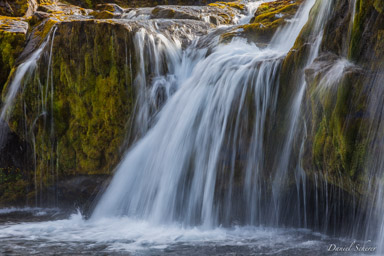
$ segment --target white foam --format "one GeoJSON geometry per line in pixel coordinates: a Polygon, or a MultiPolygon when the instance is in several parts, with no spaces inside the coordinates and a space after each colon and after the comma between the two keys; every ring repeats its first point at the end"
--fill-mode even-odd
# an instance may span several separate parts
{"type": "Polygon", "coordinates": [[[46,215],[53,212],[57,212],[60,210],[57,208],[48,208],[30,207],[26,207],[20,208],[14,207],[11,207],[7,208],[0,208],[0,215],[2,215],[14,213],[31,213],[35,216],[41,216],[46,215]]]}
{"type": "Polygon", "coordinates": [[[70,243],[74,242],[79,243],[106,244],[109,251],[125,251],[132,252],[150,249],[157,249],[161,250],[173,245],[177,244],[200,245],[216,243],[222,246],[226,245],[235,246],[267,247],[279,249],[283,244],[285,248],[299,247],[297,248],[305,248],[319,245],[321,241],[304,240],[296,241],[302,237],[296,233],[303,234],[309,233],[309,231],[299,231],[292,229],[278,229],[258,227],[242,227],[206,229],[199,227],[183,227],[179,224],[163,225],[159,225],[155,226],[148,222],[125,217],[119,218],[105,218],[97,220],[86,220],[78,213],[65,220],[51,221],[0,226],[0,239],[36,240],[43,241],[44,246],[50,243],[70,243]]]}

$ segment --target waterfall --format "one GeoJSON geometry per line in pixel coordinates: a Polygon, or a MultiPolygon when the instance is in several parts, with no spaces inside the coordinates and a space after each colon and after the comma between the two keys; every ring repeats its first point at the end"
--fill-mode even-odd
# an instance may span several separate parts
{"type": "MultiPolygon", "coordinates": [[[[208,56],[201,54],[191,56],[190,52],[199,52],[194,43],[183,54],[178,72],[171,70],[169,74],[174,74],[175,92],[168,99],[159,113],[154,116],[155,124],[127,153],[116,172],[113,179],[93,213],[93,219],[109,216],[127,216],[146,219],[155,223],[160,223],[178,221],[187,226],[196,224],[211,227],[222,224],[229,225],[239,221],[250,224],[260,224],[260,219],[268,219],[268,210],[260,208],[265,193],[264,188],[265,166],[263,162],[265,155],[263,143],[268,116],[273,114],[279,85],[278,76],[282,60],[293,45],[300,31],[308,19],[309,12],[315,1],[307,1],[299,10],[295,21],[283,28],[282,35],[288,30],[291,36],[282,43],[273,43],[283,40],[278,35],[267,49],[260,49],[241,40],[235,40],[227,45],[217,45],[208,56]],[[237,187],[240,182],[246,185],[242,188],[237,187]]],[[[299,114],[301,98],[304,90],[302,85],[299,96],[293,108],[295,115],[299,114]]],[[[315,33],[320,33],[324,21],[320,20],[316,28],[315,33]]],[[[322,2],[323,10],[328,10],[327,1],[322,2]]],[[[294,134],[295,120],[289,132],[294,134]]],[[[142,31],[135,36],[143,40],[142,31]]],[[[143,54],[139,59],[143,71],[143,54]]],[[[318,17],[325,19],[326,13],[321,13],[318,17]]],[[[157,53],[153,52],[151,59],[156,59],[157,53]]],[[[142,70],[137,79],[143,80],[142,70]]],[[[156,88],[157,78],[151,88],[156,88]]]]}
{"type": "MultiPolygon", "coordinates": [[[[54,87],[53,88],[52,61],[52,50],[56,29],[55,25],[50,31],[45,39],[36,50],[31,53],[29,57],[18,66],[11,81],[7,86],[3,104],[0,111],[0,120],[5,123],[9,122],[17,96],[23,91],[24,87],[28,86],[37,76],[39,68],[39,61],[42,57],[47,47],[49,46],[49,56],[47,68],[47,76],[45,85],[42,85],[39,80],[38,84],[40,87],[40,98],[36,100],[39,102],[39,113],[32,125],[32,127],[25,127],[25,136],[30,138],[32,144],[34,159],[34,185],[35,191],[40,191],[40,198],[42,195],[43,186],[42,181],[42,174],[43,170],[40,170],[40,177],[38,177],[37,156],[36,151],[35,138],[33,131],[35,125],[39,118],[43,117],[45,122],[49,112],[53,113],[53,98],[52,98],[54,87]]],[[[50,174],[53,184],[57,181],[58,174],[55,170],[54,157],[50,159],[50,164],[51,170],[47,170],[50,174]]],[[[6,142],[7,138],[5,127],[0,127],[0,147],[6,142]]],[[[50,134],[50,140],[54,141],[54,123],[53,116],[51,115],[49,120],[51,129],[50,134]]],[[[42,202],[42,198],[38,199],[37,197],[37,193],[35,193],[35,204],[37,205],[42,202]]],[[[49,149],[52,152],[56,150],[53,143],[49,149]]],[[[54,199],[55,205],[58,200],[54,199]]],[[[24,116],[26,114],[24,108],[24,116]]]]}
{"type": "MultiPolygon", "coordinates": [[[[138,73],[134,81],[134,85],[137,97],[134,113],[133,128],[130,132],[132,142],[142,137],[154,123],[154,118],[158,112],[171,95],[178,89],[178,79],[184,79],[191,69],[207,50],[188,49],[183,51],[182,39],[168,34],[161,34],[152,24],[138,30],[134,37],[135,56],[138,61],[138,73]]],[[[197,36],[188,34],[189,40],[193,40],[197,36]]],[[[181,32],[187,34],[187,31],[181,32]]]]}
{"type": "Polygon", "coordinates": [[[50,36],[48,36],[46,40],[41,44],[39,48],[35,51],[22,63],[18,67],[15,72],[14,78],[13,78],[11,83],[8,86],[7,91],[0,113],[0,119],[5,121],[9,119],[7,112],[12,106],[22,83],[25,78],[26,74],[31,74],[36,67],[37,61],[40,57],[45,47],[49,41],[50,36]]]}
{"type": "Polygon", "coordinates": [[[370,141],[367,161],[366,162],[366,167],[368,171],[366,184],[364,188],[372,198],[367,198],[367,202],[363,202],[365,207],[369,210],[369,218],[371,222],[364,231],[366,239],[371,239],[372,234],[370,228],[376,232],[377,239],[376,243],[378,246],[378,255],[384,255],[384,207],[383,203],[384,197],[384,161],[383,157],[384,151],[384,136],[383,131],[384,127],[383,112],[383,100],[384,92],[382,86],[384,79],[383,74],[378,72],[374,76],[371,81],[372,89],[369,100],[369,105],[368,109],[371,116],[370,119],[371,121],[369,125],[369,141],[370,141]]]}
{"type": "MultiPolygon", "coordinates": [[[[276,169],[276,173],[272,179],[272,210],[273,222],[278,223],[282,217],[280,214],[288,214],[283,208],[287,206],[284,202],[285,198],[280,196],[286,187],[286,183],[289,179],[290,168],[290,163],[293,157],[293,148],[297,142],[300,146],[302,151],[306,136],[306,125],[302,118],[302,107],[303,99],[307,84],[305,80],[304,69],[298,81],[298,88],[291,103],[292,107],[288,112],[288,130],[286,134],[286,139],[283,144],[280,156],[276,160],[277,165],[276,169]]],[[[318,14],[312,17],[310,23],[314,24],[311,30],[312,40],[307,58],[304,67],[309,67],[318,55],[320,46],[323,36],[323,31],[326,20],[330,13],[332,2],[326,0],[316,1],[318,14]]],[[[306,210],[305,203],[307,202],[306,189],[306,176],[301,166],[302,153],[298,155],[298,164],[294,168],[294,172],[295,182],[297,186],[297,199],[298,204],[304,203],[303,219],[301,217],[300,204],[297,208],[297,218],[299,222],[303,221],[302,225],[306,227],[306,210]]],[[[291,37],[292,34],[297,35],[301,31],[291,25],[286,31],[282,31],[273,39],[272,44],[279,45],[289,48],[293,46],[284,42],[284,38],[291,37]]],[[[302,15],[308,15],[309,12],[315,1],[312,1],[310,6],[306,5],[302,15]]]]}
{"type": "MultiPolygon", "coordinates": [[[[215,27],[207,13],[198,7],[162,6],[171,14],[176,11],[175,19],[154,18],[154,8],[132,8],[114,20],[82,21],[57,23],[40,46],[15,71],[6,89],[0,117],[12,127],[12,112],[34,113],[23,121],[26,140],[34,151],[34,180],[36,206],[46,202],[57,207],[59,172],[65,179],[74,174],[82,173],[87,183],[89,176],[107,173],[120,160],[112,177],[88,219],[79,212],[64,220],[44,222],[0,225],[0,238],[7,242],[19,237],[29,241],[32,236],[59,246],[82,248],[135,252],[142,249],[150,251],[148,255],[172,252],[176,255],[187,247],[187,253],[205,254],[214,247],[241,248],[234,253],[249,254],[323,255],[331,243],[343,245],[351,240],[369,246],[376,242],[378,255],[384,254],[384,126],[383,117],[384,95],[382,70],[369,70],[362,61],[348,58],[354,35],[354,16],[359,14],[356,0],[339,3],[333,0],[305,0],[298,6],[291,2],[295,15],[288,20],[282,20],[273,36],[267,31],[269,43],[253,43],[248,34],[264,27],[249,23],[257,8],[272,0],[242,1],[231,18],[232,23],[215,27]],[[94,131],[106,133],[110,126],[97,123],[90,130],[87,122],[78,128],[79,133],[59,135],[59,129],[70,130],[64,124],[87,119],[86,115],[110,117],[118,124],[117,132],[94,144],[87,137],[99,138],[94,131]],[[131,100],[120,104],[129,107],[105,112],[93,109],[96,104],[104,111],[104,98],[94,100],[115,84],[124,85],[114,89],[131,100]],[[86,102],[89,107],[78,111],[79,116],[57,120],[61,113],[75,114],[76,108],[59,108],[55,97],[73,98],[77,100],[64,103],[76,107],[86,102]],[[123,137],[114,143],[124,152],[122,158],[113,150],[99,146],[119,136],[123,137]],[[70,47],[63,50],[66,42],[65,32],[71,30],[76,34],[70,47]],[[75,143],[86,147],[60,151],[63,137],[70,147],[75,143]],[[93,41],[93,31],[98,33],[108,31],[105,41],[93,41]],[[32,105],[25,97],[28,86],[34,86],[32,105]],[[85,96],[77,92],[83,87],[93,92],[85,96]],[[60,94],[60,90],[75,85],[77,89],[60,94]],[[81,51],[63,54],[81,44],[81,51]],[[105,52],[98,48],[99,44],[112,46],[105,52]],[[188,13],[189,7],[200,13],[198,17],[188,13]],[[86,63],[78,66],[71,61],[84,59],[86,63]],[[86,161],[83,167],[78,160],[83,153],[86,161]],[[117,157],[109,161],[102,151],[117,157]],[[78,68],[79,72],[70,79],[64,76],[71,75],[78,68]],[[111,114],[119,111],[128,113],[123,116],[111,114]],[[341,11],[349,12],[343,17],[336,16],[341,11]],[[89,155],[89,148],[101,150],[89,155]],[[102,159],[101,167],[91,164],[102,159]],[[119,126],[120,118],[129,124],[119,126]],[[360,162],[348,159],[357,156],[360,162]],[[333,22],[346,30],[335,28],[333,22]],[[91,74],[83,78],[83,71],[91,74]],[[33,111],[26,110],[33,105],[33,111]]],[[[114,105],[117,98],[112,94],[107,105],[114,105]]],[[[286,1],[271,8],[286,8],[286,1]]],[[[286,14],[267,13],[280,19],[286,14]]],[[[226,12],[231,8],[220,3],[226,12]]],[[[205,6],[215,15],[213,8],[205,6]]]]}

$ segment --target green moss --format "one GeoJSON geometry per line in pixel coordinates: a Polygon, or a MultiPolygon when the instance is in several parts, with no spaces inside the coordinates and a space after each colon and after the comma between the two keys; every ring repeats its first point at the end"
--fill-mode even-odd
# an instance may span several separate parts
{"type": "Polygon", "coordinates": [[[33,35],[33,37],[37,37],[40,38],[40,43],[44,41],[47,36],[51,31],[53,27],[58,21],[59,20],[49,18],[45,20],[35,28],[33,35]]]}
{"type": "Polygon", "coordinates": [[[312,147],[312,151],[313,163],[316,169],[327,174],[332,179],[336,180],[341,175],[344,180],[355,181],[360,177],[364,175],[364,160],[366,156],[367,140],[364,136],[367,131],[365,117],[363,113],[366,108],[366,98],[362,92],[363,85],[366,78],[364,74],[358,72],[354,73],[347,73],[339,84],[334,84],[332,88],[319,90],[321,87],[320,78],[316,78],[309,86],[310,88],[309,93],[311,98],[312,118],[313,116],[312,124],[314,137],[312,147]]]}
{"type": "Polygon", "coordinates": [[[384,29],[384,16],[381,11],[381,5],[374,0],[365,0],[367,1],[358,0],[356,4],[356,11],[349,50],[349,57],[361,65],[374,70],[383,67],[384,55],[380,52],[383,47],[384,49],[384,40],[382,40],[382,32],[384,29]]]}
{"type": "Polygon", "coordinates": [[[383,13],[384,11],[384,1],[380,0],[375,0],[374,5],[375,8],[378,12],[383,13]]]}
{"type": "Polygon", "coordinates": [[[302,0],[293,1],[285,0],[279,0],[277,1],[264,3],[260,5],[250,23],[238,27],[237,30],[242,32],[235,31],[224,34],[221,38],[222,41],[229,41],[230,38],[237,36],[244,37],[252,41],[259,43],[268,43],[275,33],[278,27],[286,24],[287,20],[293,17],[298,9],[299,6],[302,2],[302,0]]]}
{"type": "Polygon", "coordinates": [[[364,20],[366,19],[370,12],[370,6],[372,6],[372,0],[357,0],[356,3],[356,13],[354,18],[354,22],[350,47],[350,55],[352,59],[356,59],[360,56],[361,50],[361,42],[364,28],[365,28],[364,20]]]}
{"type": "Polygon", "coordinates": [[[34,138],[34,146],[36,154],[38,179],[46,186],[53,182],[52,173],[57,173],[61,177],[83,174],[109,174],[117,164],[121,155],[120,149],[126,134],[128,121],[132,112],[134,93],[131,84],[134,68],[130,70],[130,58],[134,64],[132,41],[132,33],[124,25],[88,20],[90,21],[66,22],[58,24],[52,51],[52,72],[47,73],[49,52],[43,55],[35,73],[26,83],[26,87],[18,97],[10,124],[11,129],[26,139],[34,138]],[[31,133],[25,138],[24,121],[31,133]],[[53,84],[47,82],[47,74],[52,74],[52,78],[53,84]]]}
{"type": "Polygon", "coordinates": [[[85,1],[87,5],[87,7],[92,8],[93,7],[93,3],[92,0],[85,0],[85,1]]]}
{"type": "Polygon", "coordinates": [[[17,0],[15,1],[16,5],[17,15],[15,16],[21,16],[25,15],[26,11],[27,12],[29,5],[28,0],[17,0]]]}
{"type": "Polygon", "coordinates": [[[152,14],[156,16],[157,15],[161,12],[161,17],[164,18],[170,19],[174,17],[176,13],[175,10],[171,9],[158,8],[158,7],[153,9],[152,14]]]}
{"type": "MultiPolygon", "coordinates": [[[[365,164],[367,159],[368,131],[369,118],[367,114],[368,102],[368,91],[366,86],[370,78],[366,73],[354,68],[345,73],[343,79],[329,88],[322,87],[322,78],[327,73],[322,73],[321,69],[317,69],[318,74],[313,73],[317,65],[305,70],[310,47],[313,43],[313,29],[315,18],[319,10],[319,1],[317,1],[311,12],[307,23],[302,30],[293,47],[284,60],[280,75],[281,86],[279,90],[277,128],[277,134],[284,134],[283,132],[279,133],[279,129],[284,130],[284,125],[287,121],[287,111],[297,91],[297,84],[303,83],[302,71],[306,73],[307,90],[303,100],[303,113],[307,121],[308,135],[306,142],[306,150],[303,162],[304,169],[308,175],[319,172],[330,184],[334,184],[351,194],[364,192],[359,190],[366,181],[366,173],[365,164]]],[[[381,29],[382,19],[380,15],[372,9],[372,2],[357,1],[358,6],[351,40],[353,43],[355,60],[361,61],[366,59],[366,63],[370,64],[381,59],[378,54],[381,50],[381,29]],[[376,52],[376,56],[371,56],[376,52]]],[[[344,48],[348,49],[348,29],[340,29],[331,24],[326,24],[323,41],[320,47],[320,55],[325,52],[330,52],[337,56],[346,52],[344,48]],[[331,36],[344,40],[342,43],[335,42],[331,36]]],[[[331,18],[330,21],[348,28],[351,23],[345,10],[349,10],[348,5],[344,4],[336,4],[333,16],[340,18],[340,12],[346,15],[337,20],[331,18]]],[[[321,61],[333,61],[330,57],[325,58],[321,61]]]]}
{"type": "Polygon", "coordinates": [[[93,18],[100,19],[111,19],[115,16],[114,15],[112,12],[104,10],[105,11],[94,11],[89,14],[95,17],[93,18]]]}
{"type": "Polygon", "coordinates": [[[0,31],[0,67],[1,65],[0,74],[0,93],[3,87],[6,82],[11,71],[15,63],[16,58],[17,58],[24,48],[26,37],[25,33],[17,33],[2,31],[0,31]]]}
{"type": "Polygon", "coordinates": [[[302,2],[302,0],[293,1],[287,0],[279,0],[277,1],[264,3],[260,5],[260,6],[255,13],[253,18],[250,23],[264,23],[266,24],[275,21],[279,19],[285,19],[289,17],[292,17],[296,12],[299,6],[302,2]]]}
{"type": "Polygon", "coordinates": [[[376,45],[374,51],[375,49],[375,52],[376,56],[381,57],[384,51],[384,30],[380,30],[377,32],[376,45]]]}
{"type": "Polygon", "coordinates": [[[7,2],[10,9],[8,7],[4,6],[0,6],[0,15],[8,16],[13,17],[21,17],[27,14],[27,13],[30,7],[31,8],[30,4],[28,0],[13,0],[7,2]]]}
{"type": "Polygon", "coordinates": [[[246,6],[239,1],[236,2],[217,2],[209,4],[209,6],[217,7],[222,9],[233,8],[240,10],[244,10],[246,6]]]}
{"type": "Polygon", "coordinates": [[[18,204],[21,202],[25,202],[25,196],[26,190],[28,186],[28,182],[25,178],[25,174],[20,169],[16,168],[0,168],[0,205],[7,205],[14,204],[12,205],[18,204]]]}

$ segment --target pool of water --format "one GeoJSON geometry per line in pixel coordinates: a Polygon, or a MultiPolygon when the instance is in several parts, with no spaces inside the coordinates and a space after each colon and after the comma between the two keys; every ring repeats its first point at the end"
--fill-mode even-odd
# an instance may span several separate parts
{"type": "MultiPolygon", "coordinates": [[[[246,226],[242,227],[208,229],[201,227],[183,227],[177,224],[167,225],[156,225],[145,221],[128,218],[107,218],[95,220],[85,220],[80,213],[73,214],[69,216],[57,209],[27,208],[22,209],[12,208],[0,209],[0,255],[176,255],[301,255],[375,255],[374,251],[362,253],[357,251],[356,245],[363,246],[364,242],[355,242],[350,251],[342,252],[329,251],[333,244],[338,247],[349,247],[354,241],[327,236],[304,229],[271,228],[246,226]]],[[[366,247],[375,247],[372,243],[366,242],[366,247]]]]}

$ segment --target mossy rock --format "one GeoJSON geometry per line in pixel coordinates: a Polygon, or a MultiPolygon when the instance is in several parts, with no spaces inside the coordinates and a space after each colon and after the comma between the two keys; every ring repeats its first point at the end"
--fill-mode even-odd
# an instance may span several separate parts
{"type": "Polygon", "coordinates": [[[293,17],[297,10],[299,6],[303,1],[299,0],[291,1],[293,0],[279,0],[277,1],[264,3],[259,6],[255,13],[253,18],[251,19],[251,23],[260,23],[267,24],[275,21],[281,19],[285,19],[293,17]]]}
{"type": "Polygon", "coordinates": [[[108,1],[102,0],[65,0],[65,2],[86,8],[95,8],[97,5],[102,4],[111,3],[116,4],[124,8],[135,7],[154,7],[160,5],[187,5],[202,6],[216,1],[214,0],[112,0],[108,1]]]}
{"type": "Polygon", "coordinates": [[[5,181],[0,177],[0,206],[5,207],[11,205],[15,206],[16,205],[24,206],[27,200],[25,195],[27,191],[27,187],[29,186],[29,182],[27,180],[23,179],[19,176],[20,170],[6,171],[0,168],[0,176],[6,176],[8,180],[5,181]]]}
{"type": "Polygon", "coordinates": [[[115,17],[115,14],[109,11],[104,10],[102,11],[94,11],[89,14],[94,17],[96,19],[111,19],[115,17]]]}
{"type": "Polygon", "coordinates": [[[29,24],[19,19],[2,18],[0,21],[0,84],[0,93],[4,85],[5,84],[17,58],[23,50],[25,45],[26,39],[26,35],[29,24]]]}
{"type": "Polygon", "coordinates": [[[228,9],[223,9],[218,7],[212,6],[157,6],[152,10],[151,15],[152,19],[177,19],[195,20],[208,21],[214,25],[225,24],[230,24],[233,22],[233,18],[238,11],[230,8],[228,9]]]}
{"type": "Polygon", "coordinates": [[[151,13],[153,18],[162,18],[171,19],[175,17],[176,11],[173,9],[165,7],[155,7],[151,13]]]}
{"type": "Polygon", "coordinates": [[[26,201],[25,195],[33,189],[33,170],[31,170],[31,166],[33,166],[32,158],[30,156],[30,149],[25,141],[21,141],[18,136],[10,131],[8,126],[4,122],[0,121],[0,128],[3,136],[6,135],[7,140],[2,140],[2,144],[0,148],[0,207],[3,207],[11,205],[25,205],[26,201]]]}
{"type": "Polygon", "coordinates": [[[96,10],[103,11],[108,11],[112,13],[123,13],[124,11],[124,9],[119,6],[115,4],[99,4],[96,6],[96,10]]]}
{"type": "Polygon", "coordinates": [[[225,34],[221,37],[222,41],[227,41],[235,37],[244,37],[251,41],[255,42],[259,44],[265,44],[269,42],[279,27],[280,27],[286,24],[288,20],[292,18],[296,13],[300,5],[304,1],[300,0],[293,1],[289,0],[276,0],[278,1],[264,3],[259,6],[249,24],[246,24],[238,27],[234,30],[225,34]]]}
{"type": "MultiPolygon", "coordinates": [[[[60,21],[51,18],[43,21],[33,29],[19,63],[27,57],[45,41],[45,46],[34,70],[26,75],[22,81],[14,106],[8,110],[10,117],[8,124],[12,132],[22,141],[29,144],[33,151],[30,158],[37,160],[28,171],[26,189],[32,200],[39,190],[49,195],[49,188],[54,188],[59,180],[80,175],[110,175],[118,163],[126,147],[131,142],[125,140],[130,127],[135,99],[135,92],[132,84],[136,76],[136,55],[134,41],[136,32],[144,26],[152,27],[154,23],[158,24],[158,28],[171,33],[177,33],[183,44],[188,44],[188,31],[184,37],[178,32],[180,26],[196,30],[196,34],[206,32],[211,26],[201,21],[178,20],[152,21],[101,20],[95,19],[60,21]],[[37,191],[34,186],[34,174],[37,178],[37,191]]],[[[11,83],[12,75],[7,84],[11,83]]]]}
{"type": "Polygon", "coordinates": [[[375,8],[378,12],[383,13],[384,11],[384,2],[381,0],[375,0],[374,5],[375,8]]]}
{"type": "Polygon", "coordinates": [[[261,4],[255,13],[253,18],[251,20],[249,25],[245,25],[244,28],[246,30],[264,35],[272,36],[278,27],[282,25],[287,23],[287,20],[292,18],[296,13],[300,5],[304,1],[300,0],[293,1],[289,0],[277,0],[279,1],[270,2],[261,4]]]}
{"type": "Polygon", "coordinates": [[[370,120],[368,99],[372,89],[372,75],[382,68],[383,30],[383,16],[374,8],[374,1],[357,1],[356,16],[352,17],[353,6],[347,1],[337,1],[324,28],[324,36],[319,49],[319,56],[310,67],[306,67],[310,48],[317,36],[312,33],[320,1],[317,1],[311,12],[307,23],[302,30],[293,47],[284,60],[280,74],[281,86],[279,90],[277,127],[282,127],[286,120],[287,113],[285,109],[291,104],[297,91],[297,85],[306,82],[306,93],[303,99],[302,109],[308,131],[304,152],[303,167],[309,177],[314,174],[318,177],[322,177],[327,182],[336,186],[357,198],[370,197],[364,189],[367,181],[367,148],[370,142],[368,127],[370,120]],[[344,70],[342,78],[329,88],[323,88],[322,82],[327,73],[321,62],[330,63],[340,59],[349,59],[349,63],[354,63],[353,68],[344,70]],[[306,74],[306,81],[301,81],[304,70],[306,74]],[[311,69],[317,69],[316,75],[311,74],[311,69]]]}
{"type": "Polygon", "coordinates": [[[14,17],[31,16],[36,9],[37,8],[37,4],[36,0],[3,0],[1,1],[0,2],[0,15],[14,17]]]}
{"type": "Polygon", "coordinates": [[[61,177],[70,175],[87,174],[109,174],[117,164],[121,155],[120,149],[126,134],[127,124],[132,112],[134,100],[134,93],[131,83],[134,72],[134,56],[129,55],[133,50],[131,29],[127,26],[108,22],[101,22],[91,21],[66,22],[58,23],[55,35],[51,29],[51,38],[55,37],[53,43],[46,47],[35,73],[26,83],[25,89],[19,95],[9,123],[12,130],[21,136],[26,136],[22,126],[24,106],[27,118],[25,123],[32,129],[25,139],[34,138],[35,148],[38,162],[37,167],[38,175],[42,177],[43,183],[49,185],[50,181],[50,174],[47,170],[54,168],[61,177]],[[46,70],[51,57],[51,71],[46,70]],[[43,90],[47,97],[40,96],[43,90]],[[47,82],[47,78],[54,83],[47,82]]]}
{"type": "Polygon", "coordinates": [[[220,1],[222,2],[217,2],[209,4],[209,6],[212,6],[224,9],[234,8],[243,11],[245,9],[245,5],[240,2],[241,1],[231,2],[224,2],[220,1]]]}
{"type": "Polygon", "coordinates": [[[383,6],[382,1],[368,0],[357,0],[356,5],[356,14],[355,14],[350,46],[349,51],[349,57],[363,66],[376,70],[384,67],[384,55],[380,51],[384,46],[384,40],[382,40],[382,32],[384,29],[384,15],[381,10],[383,6]]]}
{"type": "Polygon", "coordinates": [[[363,90],[364,84],[368,79],[367,75],[361,70],[352,67],[343,71],[343,76],[340,81],[336,81],[329,85],[327,78],[328,75],[326,66],[319,73],[308,82],[309,88],[307,98],[311,100],[312,118],[313,150],[312,154],[313,158],[313,163],[316,169],[325,173],[329,176],[335,178],[340,175],[351,182],[356,181],[359,177],[364,176],[364,160],[366,156],[366,148],[367,141],[364,136],[367,132],[368,115],[366,114],[367,104],[367,95],[363,90]]]}

